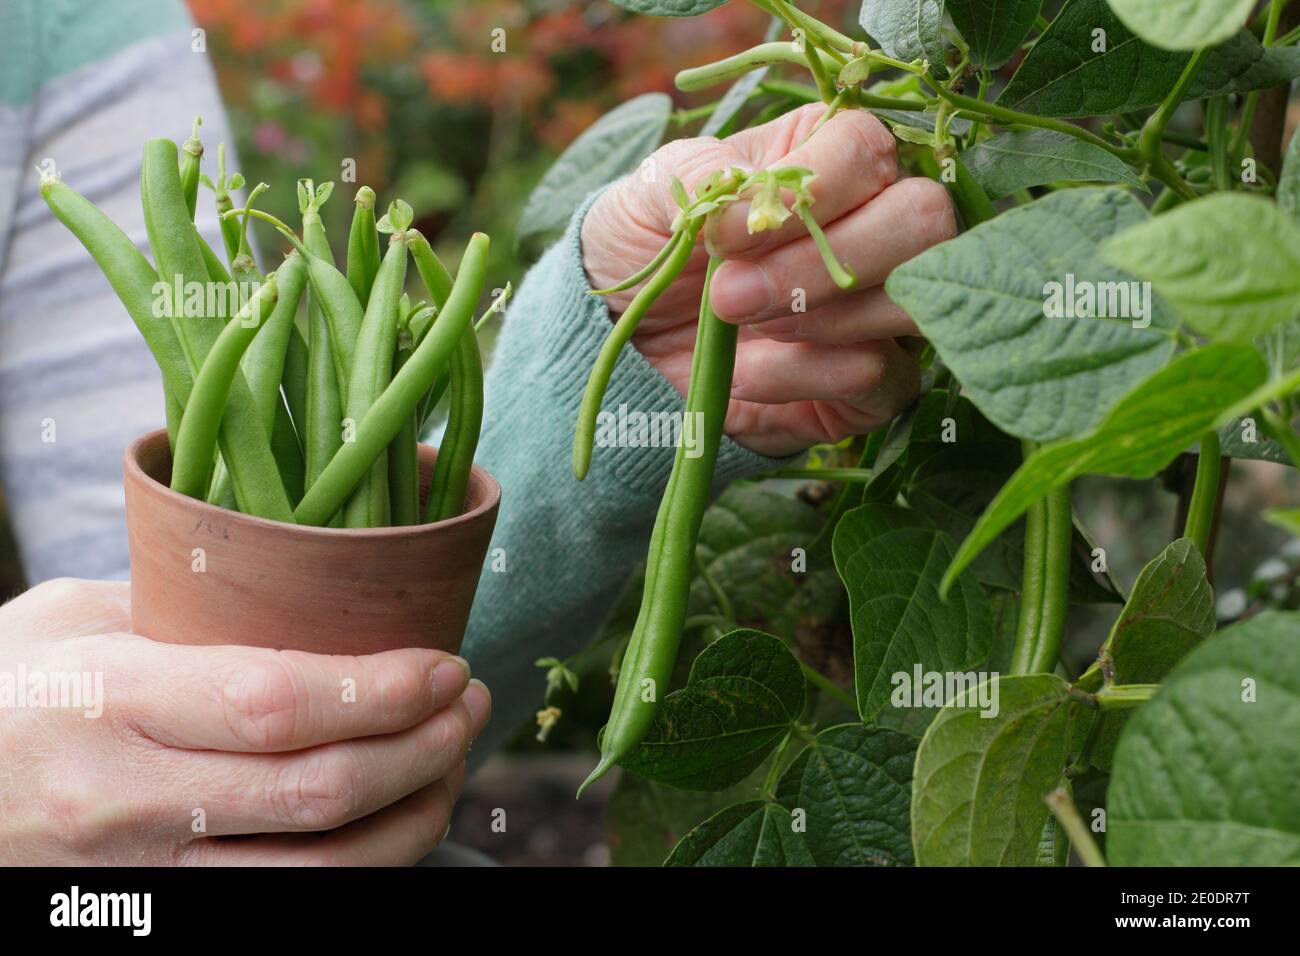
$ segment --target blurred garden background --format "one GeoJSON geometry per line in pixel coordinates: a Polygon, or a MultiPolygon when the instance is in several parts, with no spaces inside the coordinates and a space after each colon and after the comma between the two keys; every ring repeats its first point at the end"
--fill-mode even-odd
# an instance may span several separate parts
{"type": "MultiPolygon", "coordinates": [[[[768,19],[746,3],[731,3],[703,17],[678,20],[634,16],[603,0],[488,0],[479,3],[418,0],[188,0],[192,15],[204,30],[236,140],[240,168],[249,183],[338,180],[343,159],[356,160],[356,184],[372,185],[383,203],[400,196],[414,207],[418,227],[453,264],[470,232],[484,230],[493,236],[492,284],[518,283],[541,250],[538,243],[516,245],[513,229],[531,189],[564,147],[606,111],[640,92],[668,92],[682,111],[716,99],[715,91],[688,97],[672,89],[676,71],[738,52],[761,38],[768,19]]],[[[609,707],[608,653],[589,660],[581,692],[564,701],[565,717],[544,746],[524,727],[506,756],[496,758],[468,785],[451,834],[506,864],[604,864],[642,860],[644,847],[671,846],[673,834],[659,825],[673,816],[663,793],[622,786],[608,832],[604,812],[610,784],[577,805],[573,786],[588,772],[594,735],[609,707]],[[507,832],[496,832],[488,824],[494,808],[508,808],[507,832]]],[[[1235,462],[1215,564],[1216,586],[1225,618],[1252,612],[1265,604],[1297,607],[1300,545],[1258,518],[1262,509],[1294,503],[1300,493],[1294,471],[1264,462],[1235,462]]],[[[1112,574],[1124,589],[1175,528],[1176,495],[1151,484],[1088,479],[1076,486],[1075,504],[1096,539],[1106,543],[1112,574]]],[[[1075,623],[1073,640],[1080,660],[1093,650],[1116,613],[1111,606],[1075,623]]],[[[0,596],[11,596],[24,584],[8,537],[0,500],[0,596]]],[[[335,243],[345,244],[353,184],[344,188],[324,210],[335,243]]],[[[818,15],[858,35],[856,1],[817,3],[818,15]]],[[[288,221],[298,219],[295,193],[283,188],[265,194],[259,205],[288,221]]],[[[668,135],[692,135],[699,127],[681,113],[668,135]]],[[[538,669],[537,696],[541,706],[546,671],[538,669]]],[[[1166,484],[1174,490],[1181,479],[1176,469],[1166,484]]]]}

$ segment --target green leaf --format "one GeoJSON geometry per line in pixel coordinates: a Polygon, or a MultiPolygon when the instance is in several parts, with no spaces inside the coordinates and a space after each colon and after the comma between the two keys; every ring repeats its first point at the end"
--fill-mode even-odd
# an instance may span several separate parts
{"type": "Polygon", "coordinates": [[[1042,5],[1042,0],[947,0],[947,10],[959,32],[969,45],[973,62],[994,69],[1004,64],[1018,51],[1021,43],[1033,27],[1042,5]]]}
{"type": "Polygon", "coordinates": [[[1270,509],[1264,513],[1265,520],[1274,525],[1283,529],[1293,536],[1300,539],[1300,508],[1292,508],[1290,509],[1270,509]]]}
{"type": "Polygon", "coordinates": [[[909,813],[911,777],[918,741],[901,733],[847,724],[826,729],[819,733],[785,770],[777,789],[777,800],[791,813],[802,811],[805,845],[818,867],[912,865],[909,813]]]}
{"type": "Polygon", "coordinates": [[[638,14],[665,17],[689,17],[708,12],[724,4],[728,0],[612,0],[616,5],[638,14]]]}
{"type": "Polygon", "coordinates": [[[631,171],[662,142],[672,110],[672,100],[663,93],[649,93],[635,97],[607,113],[576,138],[545,174],[528,199],[516,229],[517,240],[563,228],[576,207],[593,191],[631,171]]]}
{"type": "Polygon", "coordinates": [[[1149,43],[1166,50],[1192,51],[1201,47],[1215,46],[1231,37],[1244,26],[1257,0],[1109,0],[1110,7],[1125,26],[1149,43]]]}
{"type": "Polygon", "coordinates": [[[934,64],[943,65],[945,47],[942,31],[944,12],[944,0],[864,0],[859,15],[859,22],[863,29],[887,55],[905,62],[921,59],[934,64]]]}
{"type": "MultiPolygon", "coordinates": [[[[1146,299],[1150,328],[1135,328],[1128,318],[1047,318],[1048,292],[1074,281],[1076,288],[1131,292],[1133,279],[1101,260],[1097,249],[1103,240],[1149,217],[1139,200],[1117,189],[1071,189],[1057,192],[1009,211],[951,241],[938,245],[894,270],[885,286],[890,297],[909,313],[963,386],[963,391],[990,420],[1012,435],[1043,441],[1079,434],[1094,426],[1136,380],[1163,366],[1173,352],[1173,317],[1158,298],[1146,299]]],[[[1109,310],[1134,312],[1132,299],[1098,295],[1109,310]]]]}
{"type": "Polygon", "coordinates": [[[729,633],[701,652],[694,662],[686,686],[665,697],[655,722],[637,750],[620,763],[625,769],[642,776],[687,790],[715,790],[724,788],[747,776],[785,735],[804,707],[805,683],[798,662],[780,639],[761,632],[741,629],[729,633]]]}
{"type": "Polygon", "coordinates": [[[795,831],[790,812],[778,804],[761,801],[751,801],[725,808],[692,830],[678,843],[665,862],[664,866],[779,867],[815,865],[803,843],[801,835],[795,831]]]}
{"type": "Polygon", "coordinates": [[[750,799],[763,783],[769,759],[746,778],[730,788],[715,792],[683,791],[627,773],[621,774],[606,811],[605,838],[610,849],[612,866],[661,866],[678,841],[687,833],[715,813],[732,804],[750,799]]]}
{"type": "Polygon", "coordinates": [[[1222,455],[1233,458],[1266,461],[1285,465],[1290,464],[1290,459],[1279,444],[1259,430],[1258,422],[1254,423],[1252,432],[1243,427],[1243,418],[1235,418],[1221,427],[1219,434],[1222,455]],[[1254,439],[1248,441],[1246,435],[1254,439]]]}
{"type": "Polygon", "coordinates": [[[1149,192],[1147,187],[1128,165],[1106,150],[1058,131],[1041,129],[1030,129],[1001,133],[964,152],[962,158],[972,176],[992,199],[1000,199],[1026,188],[1061,181],[1092,181],[1120,183],[1149,192]]]}
{"type": "Polygon", "coordinates": [[[1123,866],[1261,866],[1300,865],[1300,800],[1296,799],[1294,769],[1300,765],[1300,614],[1269,612],[1228,628],[1190,654],[1170,675],[1159,693],[1133,716],[1118,746],[1109,792],[1108,853],[1113,864],[1123,866]]]}
{"type": "MultiPolygon", "coordinates": [[[[1161,50],[1142,41],[1123,25],[1104,0],[1071,0],[1036,43],[997,100],[1001,106],[1045,116],[1076,117],[1118,114],[1158,105],[1175,86],[1191,54],[1161,50]]],[[[1293,47],[1264,48],[1249,31],[1242,31],[1209,52],[1185,99],[1194,100],[1281,85],[1300,75],[1300,49],[1293,47]]]]}
{"type": "Polygon", "coordinates": [[[987,658],[992,640],[992,619],[984,593],[971,575],[960,578],[958,592],[945,601],[939,597],[939,584],[955,550],[952,540],[916,511],[888,506],[866,505],[847,512],[836,530],[833,543],[835,562],[848,593],[854,640],[855,682],[859,714],[868,723],[891,701],[895,675],[904,674],[910,682],[915,666],[927,671],[960,672],[987,658]]]}
{"type": "Polygon", "coordinates": [[[1070,699],[1066,682],[1054,675],[1026,675],[994,678],[989,688],[998,704],[996,716],[984,717],[971,694],[946,705],[931,725],[919,747],[913,779],[912,820],[915,857],[918,865],[1034,866],[1049,811],[1043,798],[1057,786],[1069,760],[1075,720],[1081,719],[1081,706],[1070,699]]]}
{"type": "Polygon", "coordinates": [[[1242,344],[1217,343],[1186,353],[1144,381],[1123,399],[1094,431],[1079,439],[1065,440],[1041,447],[1021,467],[993,501],[962,545],[944,579],[945,588],[998,533],[1043,495],[1083,474],[1101,474],[1119,477],[1148,478],[1155,475],[1204,432],[1255,406],[1267,375],[1265,364],[1255,349],[1242,344]]]}
{"type": "Polygon", "coordinates": [[[1295,221],[1300,223],[1300,138],[1292,135],[1285,156],[1276,191],[1276,200],[1279,208],[1295,221]]]}
{"type": "MultiPolygon", "coordinates": [[[[917,406],[902,469],[905,474],[899,489],[909,506],[923,513],[955,540],[963,540],[974,527],[980,515],[1023,461],[1021,443],[990,424],[963,395],[953,400],[945,390],[933,390],[917,406]]],[[[971,565],[972,574],[985,586],[1019,592],[1024,565],[1023,522],[1018,521],[1007,528],[971,565]]],[[[1106,573],[1099,577],[1091,571],[1093,544],[1076,521],[1070,579],[1070,600],[1077,603],[1122,603],[1122,599],[1106,573]]]]}
{"type": "MultiPolygon", "coordinates": [[[[1190,539],[1175,540],[1140,572],[1124,610],[1113,626],[1102,653],[1111,659],[1116,684],[1159,683],[1180,660],[1215,631],[1214,593],[1206,577],[1206,566],[1199,550],[1190,539]]],[[[1132,711],[1101,714],[1103,723],[1091,753],[1091,762],[1098,768],[1109,772],[1116,742],[1132,711]]]]}
{"type": "Polygon", "coordinates": [[[1211,338],[1251,340],[1300,314],[1300,227],[1268,200],[1239,193],[1219,193],[1181,205],[1170,212],[1129,229],[1102,244],[1102,258],[1116,266],[1149,281],[1193,329],[1211,338]]]}
{"type": "MultiPolygon", "coordinates": [[[[1068,863],[1071,842],[1054,814],[1050,814],[1044,826],[1036,852],[1036,865],[1042,867],[1065,867],[1068,863]]],[[[1068,793],[1072,793],[1071,779],[1063,777],[1059,786],[1068,793]]]]}

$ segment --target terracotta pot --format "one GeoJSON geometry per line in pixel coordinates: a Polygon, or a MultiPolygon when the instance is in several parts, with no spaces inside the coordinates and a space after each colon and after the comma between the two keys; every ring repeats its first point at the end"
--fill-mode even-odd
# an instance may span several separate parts
{"type": "MultiPolygon", "coordinates": [[[[131,563],[132,622],[135,632],[159,641],[186,644],[239,644],[331,654],[361,654],[416,645],[454,652],[459,650],[497,514],[501,488],[488,472],[475,465],[469,484],[467,512],[446,521],[415,526],[349,530],[300,526],[248,516],[205,503],[169,490],[171,461],[164,429],[137,439],[126,452],[124,465],[127,522],[131,563]]],[[[431,476],[437,450],[419,447],[422,503],[431,476]]]]}

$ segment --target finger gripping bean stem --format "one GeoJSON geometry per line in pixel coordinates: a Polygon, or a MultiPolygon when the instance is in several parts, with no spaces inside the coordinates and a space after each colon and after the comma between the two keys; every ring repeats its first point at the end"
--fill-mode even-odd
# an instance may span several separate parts
{"type": "Polygon", "coordinates": [[[178,432],[171,484],[172,490],[200,499],[204,494],[216,449],[218,434],[232,382],[239,371],[240,361],[245,351],[270,314],[278,295],[274,277],[268,277],[235,317],[224,328],[200,369],[178,432]]]}
{"type": "Polygon", "coordinates": [[[701,455],[688,458],[685,443],[679,446],[655,523],[648,554],[644,589],[639,614],[621,664],[615,699],[601,741],[601,759],[578,793],[637,747],[651,726],[670,681],[685,620],[693,569],[696,540],[709,497],[731,391],[738,327],[720,320],[709,306],[709,283],[720,260],[712,258],[705,282],[683,427],[699,427],[701,455]]]}
{"type": "Polygon", "coordinates": [[[489,239],[479,232],[471,238],[457,274],[453,288],[438,319],[408,360],[355,428],[353,439],[343,445],[295,509],[295,519],[302,524],[323,525],[338,510],[377,457],[397,435],[407,415],[411,413],[432,384],[447,367],[452,353],[470,322],[484,283],[489,239]]]}
{"type": "Polygon", "coordinates": [[[608,334],[589,376],[580,405],[573,446],[572,465],[574,475],[580,480],[585,478],[590,466],[598,416],[602,402],[619,355],[636,330],[645,314],[655,301],[677,279],[693,252],[699,225],[697,221],[669,240],[672,250],[653,277],[641,288],[608,334]]]}

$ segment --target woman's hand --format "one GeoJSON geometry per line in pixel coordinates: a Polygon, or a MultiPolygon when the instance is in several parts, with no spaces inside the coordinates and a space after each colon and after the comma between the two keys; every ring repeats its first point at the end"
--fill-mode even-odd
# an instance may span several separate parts
{"type": "Polygon", "coordinates": [[[0,679],[22,694],[22,706],[0,694],[0,865],[170,864],[412,864],[441,842],[463,782],[465,753],[490,716],[490,696],[461,659],[431,650],[398,650],[358,658],[229,646],[193,647],[162,644],[129,633],[129,584],[62,579],[37,586],[0,609],[0,679]],[[30,691],[41,680],[83,691],[76,707],[55,707],[30,691]]]}
{"type": "MultiPolygon", "coordinates": [[[[748,200],[731,205],[705,230],[704,245],[728,260],[715,273],[710,301],[721,318],[742,326],[726,430],[739,444],[764,455],[781,456],[877,428],[906,408],[916,397],[920,375],[914,355],[896,339],[917,334],[909,317],[884,294],[883,282],[894,267],[956,233],[953,211],[944,187],[923,177],[898,181],[894,138],[876,118],[861,110],[839,112],[813,133],[826,107],[813,104],[724,140],[700,138],[672,142],[659,150],[638,170],[606,191],[588,212],[581,231],[584,263],[593,288],[609,287],[644,266],[666,242],[678,208],[668,187],[673,174],[690,190],[708,174],[734,166],[751,169],[798,165],[815,171],[813,212],[839,258],[854,268],[856,289],[845,293],[833,283],[801,221],[793,215],[778,229],[751,235],[747,231],[748,200]]],[[[700,248],[677,281],[649,311],[632,342],[681,393],[686,392],[707,253],[700,248]]],[[[636,289],[609,296],[611,311],[621,313],[636,289]]]]}

